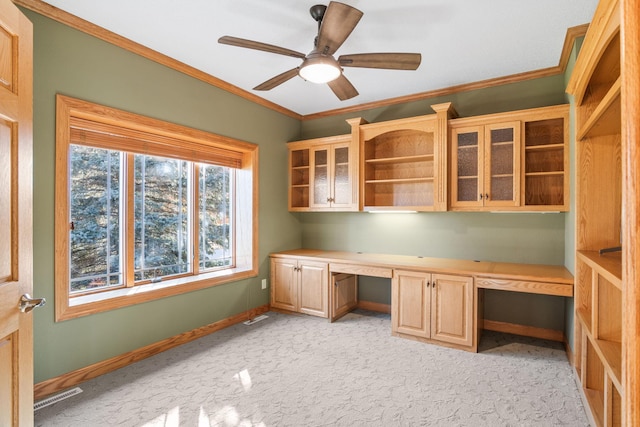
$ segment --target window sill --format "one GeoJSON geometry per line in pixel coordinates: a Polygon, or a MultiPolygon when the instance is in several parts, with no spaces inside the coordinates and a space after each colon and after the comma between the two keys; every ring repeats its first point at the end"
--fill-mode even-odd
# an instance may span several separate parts
{"type": "Polygon", "coordinates": [[[137,286],[130,288],[120,288],[102,292],[70,298],[69,304],[61,313],[57,313],[56,322],[137,304],[210,287],[221,284],[257,276],[257,272],[248,266],[202,274],[195,277],[185,277],[137,286]]]}

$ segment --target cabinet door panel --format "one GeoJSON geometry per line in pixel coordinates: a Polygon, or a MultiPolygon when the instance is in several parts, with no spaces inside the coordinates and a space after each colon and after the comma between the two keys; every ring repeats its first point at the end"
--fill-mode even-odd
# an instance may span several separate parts
{"type": "Polygon", "coordinates": [[[330,305],[330,319],[332,322],[336,320],[353,309],[357,306],[357,276],[352,274],[337,273],[339,274],[332,274],[330,288],[330,305]]]}
{"type": "Polygon", "coordinates": [[[472,277],[443,275],[433,274],[432,279],[435,285],[432,289],[431,320],[431,338],[446,342],[468,346],[472,346],[473,308],[473,281],[472,277]]]}
{"type": "Polygon", "coordinates": [[[303,313],[324,317],[328,317],[328,264],[324,263],[301,261],[299,265],[300,270],[299,275],[300,284],[299,311],[303,313]]]}
{"type": "Polygon", "coordinates": [[[480,195],[483,191],[482,183],[483,171],[483,153],[482,148],[484,135],[482,131],[482,126],[475,126],[466,128],[454,129],[452,133],[452,141],[453,145],[452,156],[452,172],[451,207],[459,207],[482,206],[482,200],[480,195]]]}
{"type": "Polygon", "coordinates": [[[513,122],[485,125],[485,175],[484,180],[485,206],[519,206],[520,178],[520,121],[513,122]]]}
{"type": "Polygon", "coordinates": [[[311,189],[312,193],[311,207],[316,207],[329,206],[330,202],[330,170],[329,155],[330,153],[328,148],[321,148],[311,150],[311,168],[313,176],[312,185],[311,189]]]}
{"type": "Polygon", "coordinates": [[[347,207],[353,204],[352,196],[353,190],[352,186],[351,169],[349,148],[348,144],[337,144],[332,146],[331,151],[331,170],[333,177],[333,186],[332,207],[347,207]]]}
{"type": "Polygon", "coordinates": [[[272,286],[271,295],[271,306],[285,310],[298,311],[297,297],[297,261],[284,259],[272,259],[271,266],[271,282],[272,286]]]}
{"type": "Polygon", "coordinates": [[[392,283],[392,331],[421,337],[428,338],[430,331],[429,318],[428,314],[430,305],[430,291],[429,284],[431,275],[423,273],[413,272],[395,271],[392,283]]]}

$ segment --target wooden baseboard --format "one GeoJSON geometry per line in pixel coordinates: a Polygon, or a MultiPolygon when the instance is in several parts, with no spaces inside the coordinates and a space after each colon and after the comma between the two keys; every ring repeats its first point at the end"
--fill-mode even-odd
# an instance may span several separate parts
{"type": "Polygon", "coordinates": [[[95,363],[91,365],[36,384],[34,388],[34,400],[39,400],[47,396],[78,385],[83,382],[102,375],[170,349],[255,317],[270,310],[268,305],[264,305],[219,321],[166,339],[103,361],[95,363]]]}
{"type": "Polygon", "coordinates": [[[535,327],[529,326],[496,321],[484,319],[483,322],[483,329],[499,332],[508,333],[530,337],[562,342],[566,341],[563,331],[535,327]]]}
{"type": "Polygon", "coordinates": [[[362,309],[383,313],[390,314],[391,312],[391,305],[387,304],[378,303],[367,301],[359,301],[357,307],[357,308],[362,309]]]}

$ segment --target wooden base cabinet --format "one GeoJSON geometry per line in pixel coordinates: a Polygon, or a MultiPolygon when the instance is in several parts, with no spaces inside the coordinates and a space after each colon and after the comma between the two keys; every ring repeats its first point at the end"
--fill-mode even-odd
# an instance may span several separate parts
{"type": "Polygon", "coordinates": [[[473,279],[470,277],[395,270],[392,282],[392,333],[397,334],[410,335],[421,339],[437,341],[471,349],[473,345],[473,279]]]}
{"type": "Polygon", "coordinates": [[[271,258],[271,306],[275,308],[328,318],[328,263],[282,258],[275,259],[271,258]]]}

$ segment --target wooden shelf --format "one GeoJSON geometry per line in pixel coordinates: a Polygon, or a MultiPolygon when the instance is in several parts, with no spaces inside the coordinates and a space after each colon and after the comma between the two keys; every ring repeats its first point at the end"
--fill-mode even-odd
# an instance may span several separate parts
{"type": "Polygon", "coordinates": [[[592,329],[591,317],[591,313],[581,308],[576,308],[576,314],[578,319],[584,326],[587,331],[591,331],[592,329]]]}
{"type": "Polygon", "coordinates": [[[366,164],[393,164],[408,163],[430,161],[434,160],[434,154],[426,154],[424,155],[406,156],[398,157],[380,158],[376,158],[366,159],[366,164]]]}
{"type": "Polygon", "coordinates": [[[547,172],[529,172],[525,173],[525,176],[529,177],[530,176],[560,176],[560,177],[564,176],[565,171],[551,171],[547,172]]]}
{"type": "Polygon", "coordinates": [[[578,133],[578,139],[589,138],[599,136],[619,134],[621,127],[621,109],[620,104],[621,82],[621,77],[618,77],[614,83],[609,89],[606,94],[598,104],[588,118],[585,120],[578,133]]]}
{"type": "Polygon", "coordinates": [[[594,413],[594,418],[598,426],[600,427],[604,425],[604,397],[602,392],[595,390],[585,389],[584,392],[589,405],[594,413]]]}
{"type": "Polygon", "coordinates": [[[564,144],[547,144],[545,145],[533,145],[527,146],[526,145],[525,150],[530,151],[546,151],[563,150],[565,146],[564,144]]]}
{"type": "Polygon", "coordinates": [[[296,185],[291,185],[292,188],[308,188],[309,186],[309,184],[300,184],[296,185]]]}
{"type": "Polygon", "coordinates": [[[622,377],[622,348],[621,343],[601,340],[595,340],[597,345],[594,347],[604,362],[605,368],[609,371],[610,377],[612,381],[618,390],[622,390],[623,389],[621,381],[622,377]]]}
{"type": "Polygon", "coordinates": [[[619,289],[622,290],[622,265],[621,252],[611,253],[600,255],[598,251],[577,251],[577,254],[580,259],[614,285],[619,289]]]}
{"type": "Polygon", "coordinates": [[[408,183],[429,182],[433,182],[435,177],[419,177],[417,178],[390,179],[370,180],[365,181],[366,184],[383,184],[404,183],[408,183]]]}

